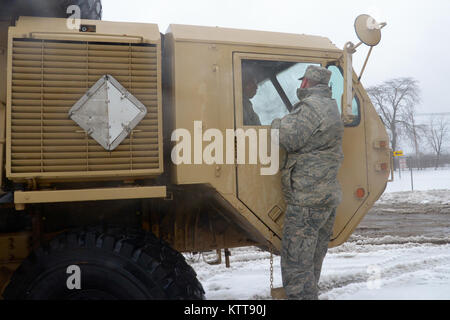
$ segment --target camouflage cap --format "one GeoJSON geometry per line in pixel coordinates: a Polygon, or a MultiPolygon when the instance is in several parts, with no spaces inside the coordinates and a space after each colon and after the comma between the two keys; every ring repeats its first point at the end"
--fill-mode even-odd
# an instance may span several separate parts
{"type": "Polygon", "coordinates": [[[303,80],[303,78],[308,78],[306,79],[312,80],[319,83],[319,84],[323,84],[328,85],[329,82],[332,74],[328,69],[322,67],[311,65],[306,69],[304,76],[300,78],[299,79],[299,80],[303,80]]]}

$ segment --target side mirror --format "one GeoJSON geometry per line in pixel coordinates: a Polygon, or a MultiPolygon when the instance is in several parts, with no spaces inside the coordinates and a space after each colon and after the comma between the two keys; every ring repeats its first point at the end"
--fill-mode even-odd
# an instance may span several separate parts
{"type": "Polygon", "coordinates": [[[387,25],[386,23],[379,23],[372,17],[366,14],[362,14],[356,18],[354,25],[356,34],[360,41],[356,46],[351,42],[346,43],[343,50],[343,59],[344,63],[343,67],[344,73],[344,90],[342,108],[342,115],[344,122],[350,121],[350,116],[352,109],[352,103],[354,95],[353,86],[353,76],[352,57],[358,47],[362,44],[364,44],[371,47],[365,61],[359,77],[358,78],[358,82],[359,82],[365,69],[373,48],[375,46],[381,41],[381,29],[387,25]]]}
{"type": "Polygon", "coordinates": [[[354,25],[356,34],[361,42],[368,46],[372,47],[378,45],[381,40],[381,30],[387,23],[377,23],[375,19],[370,16],[366,14],[362,14],[356,18],[354,25]]]}

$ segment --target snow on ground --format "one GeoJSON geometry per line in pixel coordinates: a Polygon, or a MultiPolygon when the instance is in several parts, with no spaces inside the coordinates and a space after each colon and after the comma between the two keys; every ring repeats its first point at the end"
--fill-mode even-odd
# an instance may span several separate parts
{"type": "MultiPolygon", "coordinates": [[[[413,189],[418,191],[431,190],[439,190],[446,189],[450,190],[450,168],[439,168],[437,171],[432,168],[422,170],[413,170],[413,189]]],[[[397,170],[394,175],[394,181],[388,184],[385,192],[387,193],[405,191],[412,191],[411,184],[411,174],[409,170],[405,170],[400,173],[397,170]]]]}
{"type": "MultiPolygon", "coordinates": [[[[408,299],[420,300],[424,299],[450,299],[450,231],[437,233],[429,229],[426,237],[418,226],[416,235],[402,237],[389,230],[390,234],[378,235],[364,234],[364,228],[339,247],[330,249],[324,261],[320,284],[320,299],[340,300],[351,299],[391,299],[395,300],[408,299]]],[[[231,249],[231,268],[225,268],[224,262],[220,265],[207,265],[199,255],[195,256],[187,255],[189,263],[194,267],[205,290],[207,299],[216,300],[247,300],[270,299],[270,254],[254,247],[231,249]]],[[[429,207],[442,207],[450,204],[450,170],[426,170],[414,172],[414,186],[417,191],[411,192],[410,177],[406,171],[402,172],[402,178],[398,179],[398,171],[395,176],[396,180],[388,185],[385,193],[377,203],[381,206],[400,204],[404,203],[429,207]]],[[[274,256],[273,262],[274,274],[274,287],[281,287],[280,257],[274,256]]],[[[445,221],[446,214],[437,215],[432,213],[419,215],[438,221],[445,221]]],[[[388,217],[401,223],[405,213],[393,212],[388,217]]],[[[390,220],[383,221],[386,212],[377,217],[381,223],[389,223],[390,220]]],[[[448,228],[446,224],[440,228],[448,228]]]]}
{"type": "Polygon", "coordinates": [[[401,176],[398,171],[395,173],[393,182],[388,183],[386,190],[377,203],[392,203],[397,204],[401,203],[420,204],[450,204],[450,168],[445,168],[436,170],[432,169],[418,170],[413,170],[413,192],[411,185],[411,176],[410,171],[402,171],[401,176]]]}
{"type": "Polygon", "coordinates": [[[388,237],[380,243],[379,239],[356,239],[330,251],[324,262],[323,271],[319,286],[326,291],[321,294],[320,299],[358,300],[381,299],[393,299],[397,300],[408,299],[420,300],[425,299],[450,299],[450,238],[445,239],[446,244],[438,244],[444,239],[438,239],[437,245],[433,242],[437,240],[418,237],[402,238],[388,237]]]}
{"type": "MultiPolygon", "coordinates": [[[[444,239],[438,239],[419,237],[402,238],[396,237],[387,237],[383,239],[371,239],[358,236],[353,238],[345,244],[336,248],[330,249],[324,261],[321,279],[319,285],[321,293],[319,298],[323,300],[350,300],[392,299],[396,300],[409,299],[419,300],[426,299],[450,299],[450,238],[444,239]]],[[[191,263],[204,287],[207,299],[214,300],[249,300],[270,299],[270,254],[253,247],[232,249],[231,268],[227,269],[224,265],[208,265],[201,259],[191,263]]],[[[281,287],[280,258],[275,255],[273,264],[274,268],[274,287],[281,287]]]]}
{"type": "Polygon", "coordinates": [[[398,192],[384,193],[377,202],[380,204],[400,204],[404,203],[413,204],[450,204],[450,190],[429,190],[427,191],[410,191],[398,192]]]}
{"type": "MultiPolygon", "coordinates": [[[[199,255],[194,262],[187,260],[197,273],[199,281],[202,283],[206,293],[206,298],[212,300],[246,300],[271,299],[270,294],[270,253],[262,251],[254,247],[245,247],[241,248],[231,249],[230,264],[230,268],[225,268],[224,262],[220,265],[207,265],[199,255]]],[[[280,258],[274,255],[273,265],[274,269],[274,287],[281,287],[280,258]]]]}

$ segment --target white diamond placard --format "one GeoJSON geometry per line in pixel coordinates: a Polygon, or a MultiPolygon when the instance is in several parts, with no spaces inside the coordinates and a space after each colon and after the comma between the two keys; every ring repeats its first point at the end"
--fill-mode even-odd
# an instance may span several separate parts
{"type": "Polygon", "coordinates": [[[69,118],[76,122],[82,128],[94,139],[108,151],[112,151],[121,143],[146,115],[147,109],[143,104],[128,91],[114,78],[110,75],[105,75],[99,79],[73,107],[69,110],[69,118]]]}

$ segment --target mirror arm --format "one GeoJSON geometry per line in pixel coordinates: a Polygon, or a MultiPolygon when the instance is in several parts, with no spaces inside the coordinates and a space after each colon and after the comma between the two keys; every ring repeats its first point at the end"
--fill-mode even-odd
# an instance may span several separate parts
{"type": "Polygon", "coordinates": [[[365,61],[363,66],[359,77],[358,76],[358,81],[359,83],[364,72],[367,65],[367,63],[372,52],[373,48],[373,46],[371,46],[365,61]]]}
{"type": "Polygon", "coordinates": [[[344,123],[348,123],[350,121],[349,116],[349,112],[351,112],[351,106],[353,94],[353,76],[352,59],[352,55],[356,52],[355,45],[351,42],[347,42],[344,47],[343,54],[344,84],[344,88],[342,106],[342,118],[344,123]]]}
{"type": "Polygon", "coordinates": [[[363,42],[361,41],[356,45],[351,44],[352,46],[352,50],[354,51],[353,54],[359,46],[363,44],[363,42]]]}

